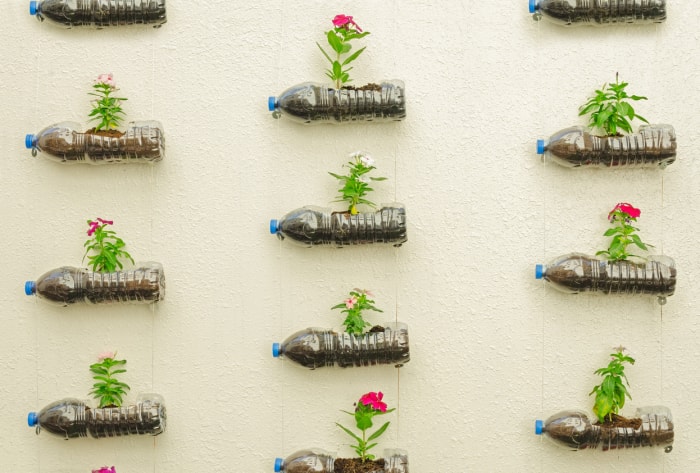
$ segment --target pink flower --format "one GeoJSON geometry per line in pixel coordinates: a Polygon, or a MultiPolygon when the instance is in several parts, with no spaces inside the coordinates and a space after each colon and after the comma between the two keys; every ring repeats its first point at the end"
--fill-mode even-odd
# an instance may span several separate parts
{"type": "Polygon", "coordinates": [[[354,288],[353,290],[358,293],[367,295],[371,297],[374,297],[374,295],[372,291],[365,289],[354,288]]]}
{"type": "Polygon", "coordinates": [[[381,412],[386,412],[387,408],[387,403],[382,402],[383,394],[382,392],[369,392],[361,397],[359,402],[365,405],[370,405],[372,408],[381,412]]]}
{"type": "Polygon", "coordinates": [[[105,220],[101,218],[97,218],[97,221],[93,221],[91,220],[88,222],[89,226],[87,233],[88,236],[92,236],[95,232],[100,226],[111,225],[113,224],[113,221],[107,220],[105,220]]]}
{"type": "Polygon", "coordinates": [[[106,359],[114,359],[116,353],[112,351],[107,351],[100,353],[100,355],[98,357],[98,361],[101,362],[105,360],[106,359]]]}
{"type": "Polygon", "coordinates": [[[354,296],[347,299],[344,302],[346,306],[347,309],[352,309],[357,302],[357,300],[354,296]]]}
{"type": "Polygon", "coordinates": [[[100,74],[97,78],[95,82],[97,84],[104,84],[112,88],[116,88],[116,85],[113,79],[113,75],[110,73],[108,74],[100,74]]]}
{"type": "Polygon", "coordinates": [[[98,221],[106,225],[112,225],[113,223],[113,221],[109,220],[104,220],[101,218],[97,218],[98,221]]]}
{"type": "Polygon", "coordinates": [[[618,203],[613,210],[609,213],[608,218],[610,220],[614,219],[613,213],[617,210],[628,215],[630,219],[631,218],[635,219],[639,217],[641,213],[641,210],[632,206],[631,204],[627,203],[618,203]]]}
{"type": "Polygon", "coordinates": [[[345,29],[348,29],[350,25],[354,26],[358,32],[362,32],[362,30],[353,20],[353,16],[348,16],[341,14],[334,16],[332,21],[335,27],[345,27],[345,29]]]}
{"type": "Polygon", "coordinates": [[[110,468],[106,467],[102,467],[96,470],[92,470],[92,473],[116,473],[116,470],[114,466],[113,466],[110,468]]]}

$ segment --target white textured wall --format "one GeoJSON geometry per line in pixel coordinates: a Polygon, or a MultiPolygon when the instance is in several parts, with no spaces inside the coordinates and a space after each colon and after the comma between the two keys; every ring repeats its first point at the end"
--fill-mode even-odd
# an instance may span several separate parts
{"type": "Polygon", "coordinates": [[[699,387],[697,291],[698,169],[698,37],[699,11],[694,0],[669,1],[669,19],[663,26],[570,30],[531,20],[526,0],[466,1],[168,1],[168,23],[163,28],[63,31],[28,16],[26,0],[4,6],[0,73],[2,241],[0,360],[0,472],[87,472],[101,464],[115,465],[118,472],[271,472],[273,459],[310,446],[352,455],[344,434],[333,425],[362,393],[380,389],[397,409],[381,446],[408,449],[412,472],[692,471],[697,468],[700,410],[695,400],[699,387]],[[570,170],[542,164],[534,152],[535,140],[582,121],[576,107],[618,70],[632,92],[650,97],[637,110],[653,122],[674,124],[678,137],[678,161],[666,170],[570,170]],[[305,80],[323,81],[324,61],[316,47],[336,13],[350,14],[372,34],[363,41],[369,47],[354,69],[357,82],[397,78],[407,82],[408,118],[400,124],[304,127],[268,116],[266,98],[305,80]],[[663,310],[650,298],[562,295],[533,279],[534,264],[571,251],[592,252],[604,246],[605,213],[621,200],[642,208],[642,237],[678,260],[678,288],[663,310]],[[348,153],[359,148],[373,153],[387,182],[377,184],[376,202],[402,201],[408,208],[409,242],[401,248],[300,249],[267,234],[268,221],[304,204],[330,205],[337,187],[326,171],[338,171],[348,153]],[[659,448],[613,453],[567,453],[533,435],[533,421],[565,408],[590,408],[595,369],[606,363],[611,346],[626,345],[638,363],[628,370],[632,396],[627,413],[642,405],[665,404],[673,410],[677,431],[674,451],[666,456],[659,448]],[[131,306],[54,308],[23,296],[22,283],[60,265],[80,265],[86,218],[111,217],[135,259],[162,261],[168,283],[166,300],[154,307],[131,306]],[[86,121],[90,81],[100,73],[114,72],[130,119],[158,119],[165,125],[167,158],[157,166],[61,166],[29,155],[23,136],[60,120],[86,121]],[[160,437],[62,441],[26,428],[25,413],[64,397],[86,397],[92,383],[87,367],[101,350],[114,348],[127,359],[132,393],[155,391],[165,396],[169,415],[167,432],[160,437]],[[270,344],[306,326],[338,327],[341,314],[328,310],[354,286],[372,288],[386,318],[410,324],[412,361],[404,368],[305,371],[270,357],[270,344]]]}

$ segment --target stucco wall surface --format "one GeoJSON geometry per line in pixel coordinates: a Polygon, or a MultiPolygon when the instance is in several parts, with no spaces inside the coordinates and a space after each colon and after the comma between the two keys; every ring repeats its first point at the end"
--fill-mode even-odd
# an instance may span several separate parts
{"type": "Polygon", "coordinates": [[[377,447],[407,449],[412,473],[468,472],[695,472],[700,435],[698,323],[695,296],[699,279],[697,238],[699,117],[694,106],[700,99],[697,1],[668,1],[669,17],[664,25],[568,29],[531,19],[526,0],[462,1],[168,1],[168,23],[160,29],[145,28],[60,30],[29,16],[26,0],[15,0],[3,7],[0,147],[1,249],[0,412],[0,472],[85,472],[102,465],[116,466],[118,472],[271,472],[274,458],[313,446],[352,457],[348,438],[336,426],[363,392],[381,390],[394,412],[385,418],[393,423],[377,447]],[[306,127],[269,116],[266,98],[302,81],[324,81],[325,61],[316,46],[338,12],[352,15],[371,35],[362,40],[367,49],[352,71],[357,84],[397,78],[406,82],[408,117],[401,123],[306,127]],[[638,113],[653,122],[674,124],[678,138],[678,161],[666,169],[567,169],[539,160],[534,142],[568,126],[586,124],[577,107],[618,72],[632,92],[649,98],[636,104],[638,113]],[[627,370],[632,397],[623,413],[632,415],[636,407],[661,404],[671,408],[677,430],[674,451],[568,452],[534,435],[534,421],[566,408],[591,409],[590,390],[600,379],[592,373],[622,344],[638,362],[627,370]],[[675,257],[678,269],[677,291],[662,308],[652,297],[561,294],[534,277],[534,265],[573,251],[592,254],[606,246],[607,212],[619,201],[641,207],[640,233],[660,253],[675,257]],[[401,202],[407,206],[409,240],[403,247],[299,248],[270,236],[267,222],[303,205],[333,206],[338,184],[326,172],[340,172],[349,152],[366,149],[377,161],[375,202],[401,202]],[[81,265],[87,218],[109,218],[137,261],[159,261],[166,268],[167,298],[154,306],[131,305],[54,307],[23,295],[23,282],[61,265],[81,265]],[[90,85],[98,73],[114,73],[128,118],[161,120],[166,132],[166,158],[157,165],[67,166],[50,162],[24,148],[24,135],[61,121],[88,122],[90,85]],[[162,436],[64,441],[26,427],[25,414],[64,397],[86,398],[93,382],[87,367],[107,348],[128,359],[129,402],[140,392],[162,393],[168,409],[168,429],[162,436]],[[383,314],[369,315],[372,322],[399,320],[409,324],[412,360],[404,367],[305,370],[271,357],[270,345],[305,327],[340,327],[341,315],[331,309],[354,287],[372,289],[383,314]]]}

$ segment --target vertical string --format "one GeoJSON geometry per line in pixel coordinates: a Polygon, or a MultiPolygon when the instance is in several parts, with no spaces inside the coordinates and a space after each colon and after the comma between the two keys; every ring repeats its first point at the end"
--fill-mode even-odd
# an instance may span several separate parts
{"type": "MultiPolygon", "coordinates": [[[[401,368],[396,368],[396,397],[397,401],[396,416],[396,449],[400,445],[401,435],[401,387],[400,382],[401,368]]],[[[398,171],[397,156],[399,148],[398,141],[398,132],[394,140],[393,150],[394,166],[394,195],[393,202],[397,202],[398,179],[399,181],[398,171]]],[[[400,283],[395,286],[395,322],[398,323],[399,318],[398,314],[399,310],[398,300],[400,283]]],[[[398,34],[398,25],[400,21],[391,21],[392,29],[392,38],[400,37],[398,34]]],[[[393,6],[392,18],[399,18],[399,1],[395,0],[393,6]]],[[[395,260],[395,271],[399,271],[399,248],[394,248],[395,260]]],[[[392,55],[392,71],[396,71],[397,65],[397,55],[392,55]]],[[[397,281],[402,281],[398,277],[397,281]]]]}
{"type": "MultiPolygon", "coordinates": [[[[155,177],[155,164],[149,164],[150,169],[149,180],[150,187],[149,200],[149,207],[151,211],[151,216],[149,224],[150,242],[150,254],[152,259],[155,243],[154,238],[154,193],[156,192],[155,177]]],[[[155,347],[156,333],[155,329],[156,321],[156,302],[151,305],[151,391],[156,393],[155,386],[155,347]]],[[[151,112],[150,116],[152,121],[156,119],[155,112],[155,91],[156,69],[156,49],[154,35],[151,35],[152,66],[151,93],[151,112]]],[[[154,473],[156,472],[156,452],[157,442],[156,437],[153,437],[152,462],[152,468],[154,473]]]]}
{"type": "MultiPolygon", "coordinates": [[[[35,343],[34,342],[35,354],[35,370],[36,382],[35,407],[38,408],[39,404],[39,381],[40,377],[39,352],[40,343],[39,324],[37,319],[39,312],[38,308],[33,312],[35,343]]],[[[40,58],[41,46],[33,48],[35,52],[34,56],[35,62],[34,72],[35,82],[35,97],[32,123],[34,128],[36,129],[39,117],[39,87],[40,83],[39,74],[40,58]]],[[[42,456],[41,451],[43,442],[37,442],[37,462],[38,472],[41,472],[41,462],[42,456]]],[[[40,22],[39,29],[39,33],[38,37],[42,37],[43,22],[40,22]]],[[[34,305],[38,306],[38,297],[34,297],[34,305]]]]}

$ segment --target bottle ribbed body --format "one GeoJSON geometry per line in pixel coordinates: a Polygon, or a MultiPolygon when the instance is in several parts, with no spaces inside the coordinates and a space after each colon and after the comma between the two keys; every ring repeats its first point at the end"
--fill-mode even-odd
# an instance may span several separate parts
{"type": "Polygon", "coordinates": [[[674,294],[676,283],[676,273],[675,264],[672,258],[665,256],[648,256],[644,262],[636,263],[628,260],[612,262],[607,260],[577,253],[572,253],[557,258],[543,267],[541,276],[559,290],[564,292],[575,293],[593,291],[606,293],[633,294],[645,294],[654,295],[664,298],[674,294]]]}
{"type": "Polygon", "coordinates": [[[296,122],[307,124],[329,123],[340,124],[361,121],[389,122],[402,120],[406,117],[405,88],[403,81],[397,80],[392,80],[357,88],[350,87],[337,89],[327,85],[308,82],[291,87],[274,100],[273,110],[275,118],[281,114],[296,122]]]}
{"type": "Polygon", "coordinates": [[[151,25],[155,27],[160,27],[167,21],[165,0],[44,0],[37,3],[36,10],[37,18],[41,21],[46,20],[51,23],[62,27],[69,28],[83,26],[88,26],[100,28],[115,26],[124,26],[138,24],[151,25]]]}
{"type": "Polygon", "coordinates": [[[42,430],[66,439],[86,437],[100,438],[130,435],[157,435],[165,432],[166,422],[166,411],[162,397],[156,394],[145,394],[140,396],[138,401],[133,405],[117,407],[91,408],[84,402],[77,399],[68,398],[50,404],[43,408],[38,414],[30,413],[30,426],[36,426],[37,436],[42,430]]]}
{"type": "MultiPolygon", "coordinates": [[[[335,454],[326,451],[321,449],[309,449],[297,451],[284,459],[278,458],[275,463],[274,472],[299,473],[335,473],[335,463],[349,459],[336,459],[335,454]]],[[[397,449],[386,449],[379,463],[383,463],[383,467],[378,467],[377,469],[367,470],[361,470],[366,473],[409,473],[408,466],[408,457],[406,451],[397,449]]]]}
{"type": "Polygon", "coordinates": [[[409,339],[407,326],[402,323],[391,323],[386,325],[382,330],[374,329],[362,335],[354,335],[343,332],[316,328],[309,328],[295,333],[289,337],[280,345],[279,356],[290,360],[306,368],[314,369],[326,366],[353,367],[369,366],[383,364],[394,364],[397,368],[410,361],[409,339]]]}
{"type": "Polygon", "coordinates": [[[406,210],[402,204],[384,204],[377,212],[360,213],[352,215],[348,212],[332,212],[328,209],[322,209],[314,207],[305,207],[293,211],[285,215],[277,224],[276,233],[281,240],[287,238],[306,247],[322,245],[329,245],[340,247],[355,245],[384,243],[396,246],[400,246],[407,241],[406,216],[406,210]]]}
{"type": "Polygon", "coordinates": [[[59,305],[65,306],[75,303],[82,302],[95,304],[123,302],[138,303],[153,303],[164,299],[165,293],[165,279],[162,264],[150,262],[131,269],[106,273],[96,272],[84,268],[62,267],[48,272],[41,276],[33,286],[29,283],[29,289],[41,299],[59,305]]]}
{"type": "Polygon", "coordinates": [[[543,16],[548,20],[563,26],[582,26],[586,25],[603,26],[614,24],[651,24],[664,22],[666,18],[666,0],[535,0],[535,19],[539,20],[543,16]]]}
{"type": "Polygon", "coordinates": [[[600,449],[604,451],[629,448],[648,447],[663,447],[667,453],[671,451],[674,439],[674,428],[670,410],[662,405],[637,410],[635,418],[627,420],[626,425],[622,426],[611,424],[593,424],[585,413],[578,411],[563,411],[552,416],[545,421],[542,432],[558,444],[574,450],[595,449],[600,449]]]}
{"type": "Polygon", "coordinates": [[[675,161],[677,144],[675,131],[671,125],[642,125],[637,133],[618,136],[599,136],[591,134],[588,129],[581,127],[572,127],[561,131],[552,136],[544,147],[544,159],[550,159],[558,164],[568,167],[594,166],[599,167],[657,167],[664,168],[675,161]]]}
{"type": "Polygon", "coordinates": [[[48,158],[54,161],[67,164],[79,163],[96,164],[129,163],[154,163],[163,159],[165,143],[162,125],[156,121],[129,122],[125,131],[111,134],[90,132],[84,133],[77,131],[80,127],[79,123],[69,122],[64,122],[47,127],[36,135],[27,135],[27,146],[32,148],[32,153],[40,152],[45,153],[48,158]]]}

